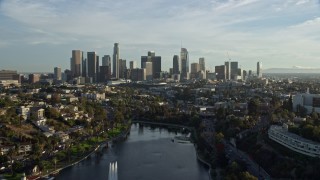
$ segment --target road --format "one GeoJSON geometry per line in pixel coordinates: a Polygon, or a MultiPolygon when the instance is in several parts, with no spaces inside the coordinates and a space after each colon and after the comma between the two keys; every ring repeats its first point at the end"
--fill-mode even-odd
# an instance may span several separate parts
{"type": "Polygon", "coordinates": [[[253,160],[249,157],[249,155],[233,146],[225,141],[224,142],[225,148],[228,159],[232,160],[243,161],[247,166],[248,172],[249,172],[260,179],[271,179],[270,175],[261,167],[253,160]]]}

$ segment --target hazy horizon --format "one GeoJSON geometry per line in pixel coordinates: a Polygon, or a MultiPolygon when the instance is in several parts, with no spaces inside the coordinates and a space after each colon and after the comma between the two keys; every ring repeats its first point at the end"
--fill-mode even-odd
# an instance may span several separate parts
{"type": "Polygon", "coordinates": [[[52,72],[54,67],[58,66],[64,69],[68,69],[72,50],[95,51],[101,56],[108,54],[112,56],[114,42],[120,42],[120,57],[128,61],[135,60],[140,68],[140,57],[146,55],[148,51],[153,50],[158,55],[162,56],[162,70],[167,71],[172,65],[173,55],[180,55],[181,45],[189,50],[190,63],[197,62],[200,57],[205,57],[207,69],[214,70],[214,66],[222,64],[229,59],[228,53],[232,61],[238,61],[241,68],[256,70],[256,61],[261,61],[264,69],[279,67],[285,68],[296,66],[313,67],[317,65],[320,55],[320,36],[318,32],[320,28],[319,1],[315,0],[288,0],[280,1],[272,0],[268,1],[258,0],[205,0],[201,1],[189,0],[179,0],[175,1],[163,0],[142,0],[138,1],[126,0],[121,1],[99,0],[93,2],[88,0],[75,1],[57,0],[40,1],[36,0],[1,0],[0,5],[0,30],[0,50],[1,56],[0,65],[1,69],[10,69],[27,72],[52,72]]]}

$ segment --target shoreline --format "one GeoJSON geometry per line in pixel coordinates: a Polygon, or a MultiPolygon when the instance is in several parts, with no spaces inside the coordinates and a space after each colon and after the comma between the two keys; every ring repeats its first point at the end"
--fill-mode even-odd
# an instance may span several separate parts
{"type": "MultiPolygon", "coordinates": [[[[43,178],[51,174],[59,173],[61,171],[65,169],[73,166],[85,160],[86,159],[98,150],[101,146],[113,141],[119,138],[123,138],[127,136],[129,133],[131,128],[129,128],[123,133],[125,134],[121,133],[117,136],[103,142],[97,145],[90,153],[78,160],[67,165],[56,170],[52,171],[40,176],[37,178],[35,179],[43,178]]],[[[146,121],[132,120],[130,127],[134,123],[139,123],[155,125],[162,125],[181,128],[186,128],[193,131],[196,130],[192,127],[176,124],[164,123],[150,122],[146,121]]],[[[198,160],[204,165],[208,167],[208,172],[209,180],[212,180],[211,172],[212,172],[211,164],[204,160],[199,156],[199,151],[198,153],[197,147],[195,143],[193,143],[195,148],[197,160],[198,160]]]]}
{"type": "MultiPolygon", "coordinates": [[[[127,136],[129,134],[130,130],[130,128],[128,128],[128,129],[121,133],[117,136],[114,137],[110,139],[108,139],[100,143],[90,152],[85,156],[76,161],[66,165],[53,171],[49,172],[39,176],[39,177],[35,179],[44,178],[47,176],[50,176],[50,174],[56,174],[65,169],[73,166],[81,162],[86,159],[94,153],[103,145],[108,144],[108,143],[113,141],[119,138],[123,138],[127,136]]],[[[131,125],[130,126],[131,128],[131,125]]]]}

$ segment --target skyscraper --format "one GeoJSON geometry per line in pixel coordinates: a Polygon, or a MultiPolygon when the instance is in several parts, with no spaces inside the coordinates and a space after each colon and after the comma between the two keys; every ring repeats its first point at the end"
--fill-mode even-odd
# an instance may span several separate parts
{"type": "Polygon", "coordinates": [[[62,76],[61,72],[61,68],[59,67],[55,67],[54,70],[54,79],[57,80],[61,80],[62,77],[61,74],[62,76]]]}
{"type": "Polygon", "coordinates": [[[186,48],[181,48],[181,52],[180,56],[181,60],[181,73],[183,77],[187,77],[187,75],[189,72],[189,57],[188,52],[186,48]]]}
{"type": "Polygon", "coordinates": [[[226,73],[227,75],[226,70],[227,70],[226,65],[223,65],[219,66],[215,66],[215,72],[217,81],[218,80],[225,80],[226,78],[226,73]]]}
{"type": "Polygon", "coordinates": [[[125,78],[126,76],[126,69],[127,71],[126,60],[124,59],[120,59],[119,62],[119,78],[125,78]]]}
{"type": "Polygon", "coordinates": [[[77,77],[81,76],[81,70],[82,54],[83,56],[82,51],[78,50],[72,50],[72,54],[70,66],[71,70],[72,77],[77,77]]]}
{"type": "Polygon", "coordinates": [[[152,58],[153,74],[153,78],[158,79],[160,78],[161,70],[161,56],[153,56],[152,58]]]}
{"type": "Polygon", "coordinates": [[[200,65],[197,63],[192,63],[191,66],[191,73],[198,73],[200,70],[200,65]]]}
{"type": "Polygon", "coordinates": [[[262,62],[257,62],[257,76],[258,78],[262,78],[262,62]]]}
{"type": "Polygon", "coordinates": [[[119,58],[120,56],[119,43],[114,43],[113,59],[113,77],[115,78],[119,78],[119,58]]]}
{"type": "Polygon", "coordinates": [[[152,73],[153,73],[152,75],[154,79],[156,79],[160,78],[161,68],[161,56],[155,56],[155,52],[153,51],[148,51],[148,56],[141,56],[141,68],[145,68],[145,62],[152,62],[152,73]]]}
{"type": "Polygon", "coordinates": [[[230,62],[230,73],[231,79],[237,79],[238,73],[238,62],[234,61],[235,62],[230,62]]]}
{"type": "MultiPolygon", "coordinates": [[[[103,74],[98,77],[108,77],[106,78],[109,79],[111,78],[111,57],[108,55],[104,55],[102,58],[102,66],[100,66],[100,68],[100,74],[102,69],[103,70],[103,74]],[[101,68],[102,67],[103,65],[103,68],[101,68]],[[105,74],[106,73],[108,74],[105,74]]],[[[105,78],[103,78],[104,81],[105,78]]],[[[100,81],[102,81],[101,79],[100,81]]]]}
{"type": "Polygon", "coordinates": [[[99,57],[100,56],[96,55],[96,73],[95,78],[96,76],[95,82],[99,82],[99,75],[100,69],[99,68],[100,66],[99,57]]]}
{"type": "Polygon", "coordinates": [[[143,65],[146,70],[146,80],[151,81],[153,78],[153,70],[152,66],[153,68],[153,63],[148,61],[143,63],[145,64],[143,65]]]}
{"type": "Polygon", "coordinates": [[[225,74],[225,78],[226,80],[230,80],[231,78],[231,66],[229,65],[231,65],[230,61],[226,61],[225,64],[226,71],[225,74]]]}
{"type": "Polygon", "coordinates": [[[179,56],[178,55],[174,55],[173,58],[173,74],[180,74],[180,67],[179,56]]]}
{"type": "Polygon", "coordinates": [[[146,69],[144,68],[138,69],[140,68],[134,68],[136,69],[132,69],[131,76],[131,80],[134,81],[145,81],[146,79],[146,69]]]}
{"type": "Polygon", "coordinates": [[[86,58],[82,60],[82,77],[87,77],[87,59],[86,58]]]}
{"type": "Polygon", "coordinates": [[[95,82],[96,82],[97,78],[96,79],[97,73],[97,57],[96,52],[87,52],[87,56],[88,72],[87,74],[89,78],[92,78],[92,81],[95,82]]]}
{"type": "Polygon", "coordinates": [[[102,58],[102,66],[110,66],[111,68],[111,57],[108,55],[104,55],[102,58]]]}
{"type": "Polygon", "coordinates": [[[197,78],[198,76],[197,75],[200,70],[200,66],[199,63],[192,63],[191,66],[191,76],[190,74],[191,78],[197,78]]]}
{"type": "Polygon", "coordinates": [[[200,60],[199,61],[200,71],[204,71],[205,73],[205,58],[203,57],[198,59],[200,60]]]}
{"type": "Polygon", "coordinates": [[[130,61],[130,69],[134,69],[137,68],[136,65],[136,61],[130,61]]]}
{"type": "Polygon", "coordinates": [[[111,78],[111,68],[108,66],[100,66],[99,71],[99,82],[105,83],[105,82],[111,78]]]}

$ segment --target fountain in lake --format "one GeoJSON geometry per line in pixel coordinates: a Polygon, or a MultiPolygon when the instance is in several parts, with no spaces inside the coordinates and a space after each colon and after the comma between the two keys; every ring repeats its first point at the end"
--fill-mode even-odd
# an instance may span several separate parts
{"type": "Polygon", "coordinates": [[[117,165],[117,161],[115,162],[110,162],[109,165],[109,173],[108,180],[118,180],[118,176],[117,165]]]}

